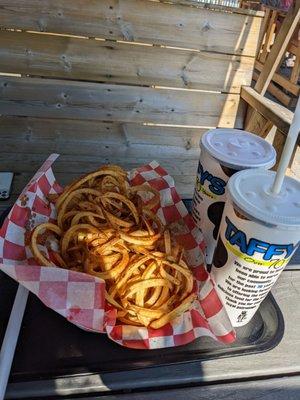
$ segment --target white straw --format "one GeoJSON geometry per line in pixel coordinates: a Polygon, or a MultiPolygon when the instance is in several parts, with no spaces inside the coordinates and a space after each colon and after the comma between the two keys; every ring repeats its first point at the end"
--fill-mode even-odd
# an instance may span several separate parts
{"type": "Polygon", "coordinates": [[[10,316],[0,353],[0,400],[3,400],[5,395],[7,384],[9,377],[12,363],[14,356],[16,346],[24,313],[28,296],[28,290],[19,284],[10,316]]]}
{"type": "Polygon", "coordinates": [[[299,98],[297,104],[292,123],[289,130],[279,164],[273,185],[272,191],[275,195],[280,193],[284,178],[296,144],[300,130],[300,102],[299,98]]]}

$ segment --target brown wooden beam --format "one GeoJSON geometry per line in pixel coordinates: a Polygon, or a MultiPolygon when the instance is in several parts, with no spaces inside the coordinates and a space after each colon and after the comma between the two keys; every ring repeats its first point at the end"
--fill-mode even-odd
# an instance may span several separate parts
{"type": "Polygon", "coordinates": [[[300,19],[300,0],[296,0],[294,7],[291,7],[280,29],[265,63],[264,67],[256,84],[254,88],[260,94],[264,95],[272,79],[274,74],[277,69],[287,47],[297,26],[300,19]]]}
{"type": "MultiPolygon", "coordinates": [[[[288,94],[284,93],[282,89],[277,86],[273,83],[272,82],[269,84],[268,91],[268,92],[278,100],[282,104],[286,107],[289,107],[290,104],[292,99],[291,98],[288,94]]],[[[258,73],[254,71],[253,76],[253,80],[256,81],[259,79],[259,73],[258,73]]]]}
{"type": "Polygon", "coordinates": [[[292,121],[293,116],[293,112],[282,106],[270,100],[256,92],[252,87],[242,87],[241,96],[248,104],[267,119],[271,121],[280,131],[287,135],[290,126],[292,121]]]}
{"type": "MultiPolygon", "coordinates": [[[[293,83],[283,76],[278,73],[275,72],[273,77],[272,80],[281,86],[288,91],[296,96],[299,96],[300,90],[300,89],[299,85],[293,83]]],[[[257,69],[261,73],[264,67],[264,66],[261,62],[257,61],[255,63],[255,69],[257,69]]]]}

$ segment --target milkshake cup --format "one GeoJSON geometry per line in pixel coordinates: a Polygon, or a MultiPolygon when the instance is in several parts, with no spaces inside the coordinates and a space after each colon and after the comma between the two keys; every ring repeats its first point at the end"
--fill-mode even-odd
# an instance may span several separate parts
{"type": "Polygon", "coordinates": [[[275,195],[271,190],[275,176],[275,172],[260,169],[240,171],[229,179],[227,199],[220,228],[217,246],[214,255],[211,273],[212,277],[215,282],[217,291],[228,313],[231,322],[234,327],[243,326],[252,318],[261,303],[267,295],[299,245],[300,239],[300,182],[289,177],[285,177],[280,193],[275,195]]]}
{"type": "Polygon", "coordinates": [[[205,133],[202,138],[200,143],[201,151],[196,180],[193,202],[192,215],[197,227],[201,229],[206,243],[206,261],[208,265],[212,263],[212,259],[226,198],[226,187],[229,177],[240,170],[251,168],[260,168],[269,169],[275,164],[276,158],[276,152],[272,145],[265,140],[251,133],[245,131],[234,129],[214,129],[205,133]]]}

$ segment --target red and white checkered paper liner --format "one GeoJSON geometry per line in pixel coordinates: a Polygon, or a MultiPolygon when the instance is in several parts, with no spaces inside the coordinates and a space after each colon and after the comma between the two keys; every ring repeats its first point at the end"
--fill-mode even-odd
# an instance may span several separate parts
{"type": "MultiPolygon", "coordinates": [[[[51,193],[60,193],[62,189],[55,179],[51,166],[59,155],[53,154],[46,161],[25,188],[5,220],[0,232],[0,269],[24,286],[33,293],[47,306],[66,318],[67,320],[83,329],[106,334],[114,341],[126,347],[145,349],[151,349],[178,346],[191,342],[201,336],[210,336],[222,342],[229,343],[235,340],[235,333],[231,325],[226,312],[217,294],[212,281],[206,271],[203,261],[202,251],[204,247],[202,235],[195,225],[187,210],[176,191],[173,180],[156,161],[130,172],[129,176],[132,186],[146,182],[160,192],[161,204],[156,213],[164,224],[170,224],[178,242],[184,246],[186,259],[193,270],[198,285],[198,298],[187,312],[162,328],[157,330],[143,327],[136,327],[116,324],[116,310],[106,303],[104,297],[105,281],[86,274],[53,267],[37,266],[28,245],[31,229],[42,222],[55,220],[56,214],[54,206],[47,201],[46,196],[51,193]]],[[[46,252],[46,247],[40,247],[46,252]]]]}

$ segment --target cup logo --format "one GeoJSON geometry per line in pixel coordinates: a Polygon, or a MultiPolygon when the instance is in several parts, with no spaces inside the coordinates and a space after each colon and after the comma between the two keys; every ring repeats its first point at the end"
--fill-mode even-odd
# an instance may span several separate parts
{"type": "Polygon", "coordinates": [[[213,175],[208,171],[204,169],[201,163],[202,162],[199,162],[198,169],[198,173],[197,177],[196,186],[197,191],[201,191],[209,196],[215,198],[215,196],[211,196],[210,194],[205,191],[207,190],[203,188],[204,183],[207,182],[209,183],[208,188],[213,195],[215,195],[219,196],[224,194],[225,193],[225,189],[226,183],[224,180],[213,175]]]}
{"type": "MultiPolygon", "coordinates": [[[[276,259],[280,259],[282,261],[287,261],[297,246],[292,245],[294,244],[274,244],[260,240],[255,238],[250,238],[248,241],[246,234],[242,231],[237,228],[230,220],[226,215],[225,219],[226,223],[225,239],[226,238],[228,246],[233,253],[239,252],[237,255],[242,256],[247,262],[247,256],[256,258],[258,255],[262,255],[258,259],[262,259],[262,265],[269,266],[273,266],[269,262],[276,259]]],[[[249,261],[253,261],[251,258],[249,261]]]]}

